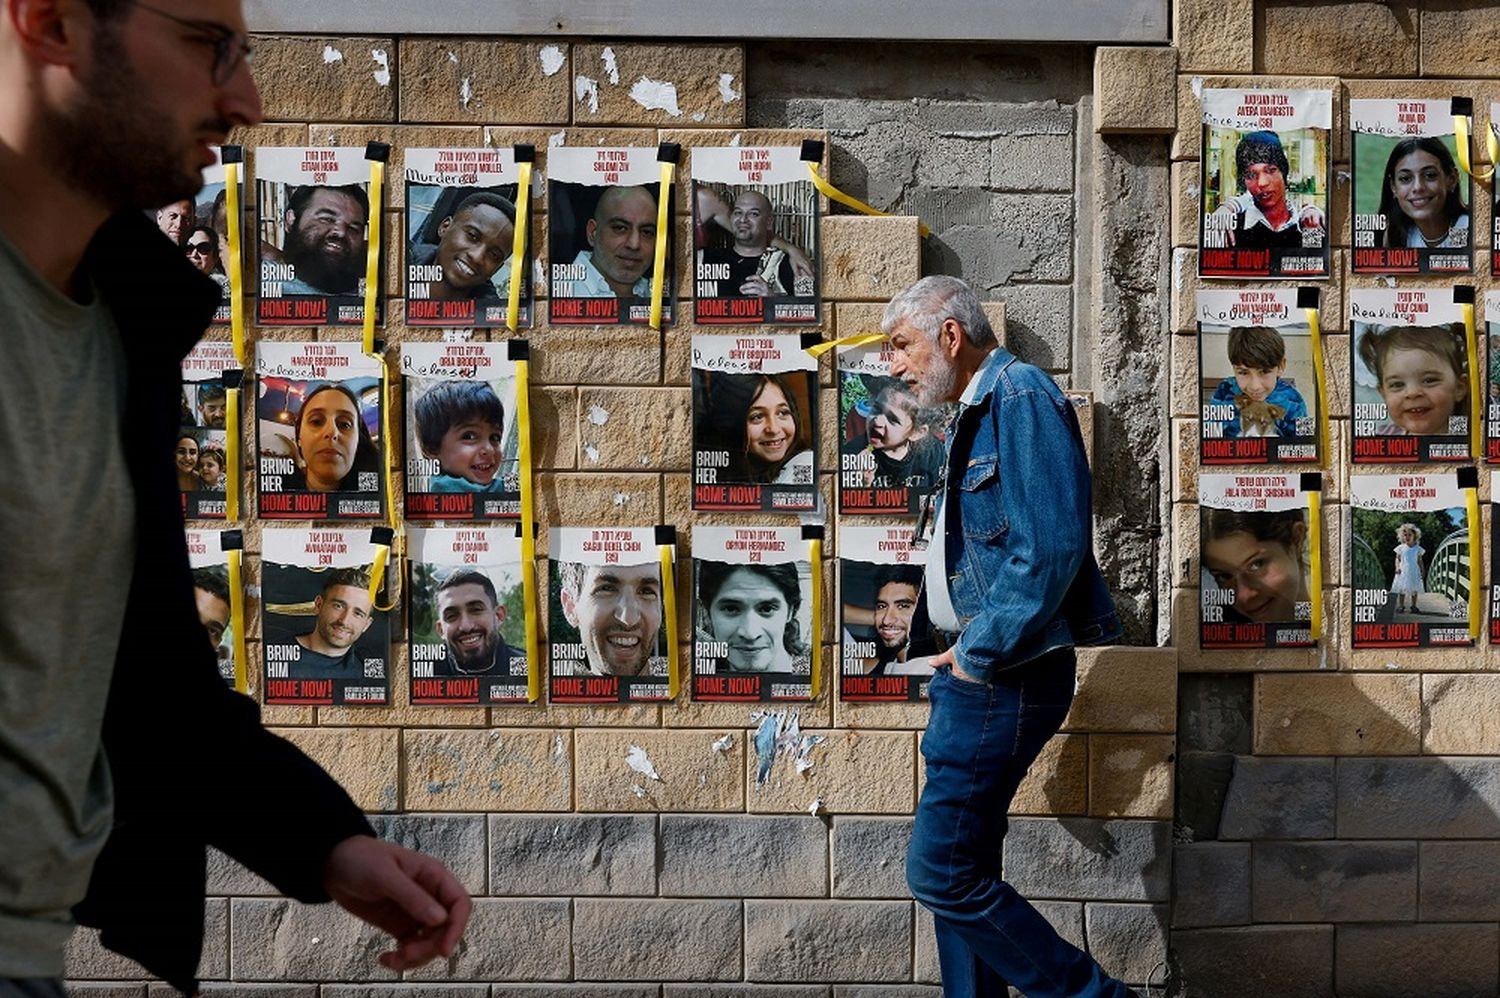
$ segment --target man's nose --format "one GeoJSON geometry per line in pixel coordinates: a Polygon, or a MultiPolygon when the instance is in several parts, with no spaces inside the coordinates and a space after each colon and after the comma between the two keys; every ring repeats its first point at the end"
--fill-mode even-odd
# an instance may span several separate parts
{"type": "Polygon", "coordinates": [[[640,620],[640,608],[638,599],[631,593],[625,593],[620,598],[614,614],[617,621],[626,626],[633,626],[640,620]]]}

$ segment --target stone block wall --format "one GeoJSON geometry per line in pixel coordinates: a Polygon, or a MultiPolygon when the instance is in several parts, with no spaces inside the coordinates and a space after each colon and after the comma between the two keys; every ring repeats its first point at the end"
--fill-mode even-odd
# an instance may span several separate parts
{"type": "MultiPolygon", "coordinates": [[[[464,947],[450,962],[399,977],[376,965],[377,936],[338,909],[294,904],[222,855],[211,856],[204,994],[289,998],[484,996],[914,998],[939,994],[930,921],[905,890],[904,854],[923,773],[918,753],[925,705],[840,704],[828,693],[796,710],[803,730],[826,735],[805,775],[781,757],[764,786],[756,786],[751,707],[688,702],[610,707],[415,708],[408,706],[402,621],[394,620],[393,706],[378,708],[269,707],[264,718],[340,778],[386,837],[442,856],[478,899],[464,947]],[[632,746],[645,750],[661,779],[645,779],[625,763],[632,746]]],[[[974,47],[937,61],[945,49],[905,46],[758,46],[459,37],[369,37],[353,32],[332,37],[261,36],[255,63],[269,122],[232,137],[244,145],[537,145],[541,167],[554,144],[716,145],[827,139],[834,182],[900,217],[868,218],[837,211],[824,219],[825,338],[871,330],[888,295],[928,272],[961,273],[980,289],[1013,351],[1096,398],[1094,454],[1112,473],[1100,475],[1100,551],[1112,550],[1123,601],[1155,589],[1121,511],[1145,484],[1118,470],[1152,461],[1161,442],[1151,384],[1164,383],[1164,357],[1136,389],[1121,390],[1100,363],[1142,366],[1095,344],[1095,316],[1114,308],[1112,328],[1159,347],[1164,310],[1120,305],[1125,283],[1090,280],[1094,237],[1134,247],[1144,273],[1166,273],[1165,226],[1155,225],[1156,250],[1094,220],[1092,171],[1160,154],[1141,197],[1166,196],[1165,139],[1130,140],[1102,149],[1092,133],[1087,50],[974,47]],[[914,214],[931,224],[935,236],[920,241],[914,214]]],[[[1130,982],[1145,982],[1165,959],[1175,744],[1177,653],[1172,649],[1116,647],[1082,653],[1079,695],[1067,724],[1019,792],[1004,864],[1062,931],[1130,982]]],[[[696,523],[775,521],[689,512],[688,338],[695,330],[686,320],[666,329],[530,329],[541,556],[548,526],[676,523],[687,555],[696,523]]],[[[146,998],[167,992],[80,930],[69,948],[69,984],[76,995],[146,998]]],[[[384,338],[393,359],[405,339],[438,339],[437,331],[404,329],[394,297],[384,338]]],[[[256,330],[275,339],[357,339],[357,330],[256,330]]],[[[1154,600],[1129,603],[1138,635],[1154,632],[1154,600]]],[[[391,185],[385,238],[402,231],[400,181],[391,185]]],[[[259,523],[246,523],[250,584],[258,583],[259,523]]],[[[251,615],[250,675],[259,670],[258,626],[251,615]]],[[[388,275],[401,273],[397,238],[388,275]]],[[[545,200],[534,224],[545,233],[545,200]]]]}

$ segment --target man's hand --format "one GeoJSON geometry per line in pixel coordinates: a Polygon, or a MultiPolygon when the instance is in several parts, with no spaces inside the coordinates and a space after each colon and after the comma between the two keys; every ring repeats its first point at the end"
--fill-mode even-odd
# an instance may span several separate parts
{"type": "Polygon", "coordinates": [[[746,296],[765,297],[770,295],[770,286],[764,277],[759,274],[752,274],[744,280],[740,288],[740,294],[746,296]]]}
{"type": "Polygon", "coordinates": [[[380,964],[391,971],[418,968],[438,956],[452,956],[472,911],[472,902],[461,884],[440,861],[397,845],[360,834],[341,841],[329,855],[324,872],[324,888],[341,907],[394,937],[396,948],[379,956],[380,964]]]}
{"type": "MultiPolygon", "coordinates": [[[[1221,204],[1212,214],[1219,217],[1232,220],[1236,218],[1239,213],[1236,209],[1236,205],[1231,199],[1221,204]]],[[[1227,240],[1227,245],[1231,247],[1236,246],[1236,239],[1233,226],[1235,222],[1231,221],[1229,225],[1225,226],[1222,230],[1227,240]]]]}
{"type": "Polygon", "coordinates": [[[945,665],[949,666],[953,675],[959,679],[979,685],[989,685],[985,682],[968,673],[957,663],[954,648],[951,647],[939,654],[924,660],[936,670],[945,665]]]}

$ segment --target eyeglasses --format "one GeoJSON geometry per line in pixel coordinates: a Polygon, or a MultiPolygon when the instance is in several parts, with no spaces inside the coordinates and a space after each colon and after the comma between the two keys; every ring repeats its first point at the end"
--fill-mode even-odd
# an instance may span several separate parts
{"type": "Polygon", "coordinates": [[[218,22],[184,18],[151,5],[134,0],[133,5],[183,26],[203,36],[203,40],[213,46],[213,58],[211,78],[214,85],[219,86],[227,82],[243,63],[249,63],[253,53],[247,37],[218,22]]]}
{"type": "Polygon", "coordinates": [[[186,252],[190,254],[199,254],[206,255],[210,252],[212,245],[210,242],[191,242],[186,245],[186,252]]]}

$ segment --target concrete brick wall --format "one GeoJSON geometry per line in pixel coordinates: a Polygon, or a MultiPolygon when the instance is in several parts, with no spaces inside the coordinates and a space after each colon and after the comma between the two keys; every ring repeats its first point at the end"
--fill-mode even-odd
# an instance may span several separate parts
{"type": "MultiPolygon", "coordinates": [[[[294,904],[223,856],[211,856],[204,994],[288,998],[485,996],[911,998],[939,993],[930,919],[907,895],[903,859],[923,774],[917,752],[926,706],[835,703],[828,693],[798,709],[803,730],[826,735],[805,775],[782,757],[763,786],[756,787],[750,707],[687,702],[609,707],[410,708],[401,626],[394,620],[393,706],[375,709],[270,707],[264,717],[341,779],[386,837],[442,856],[478,899],[464,948],[447,964],[398,977],[375,964],[376,935],[336,909],[294,904]],[[632,745],[646,750],[661,779],[642,779],[624,760],[632,745]]],[[[1111,472],[1100,476],[1101,539],[1138,637],[1155,633],[1153,540],[1124,509],[1155,486],[1134,470],[1159,459],[1165,309],[1129,289],[1167,266],[1167,220],[1160,212],[1098,222],[1098,205],[1117,199],[1088,177],[1154,156],[1159,162],[1134,197],[1165,199],[1166,138],[1098,139],[1090,125],[1090,53],[1082,48],[852,46],[696,45],[502,38],[363,37],[353,33],[329,37],[259,37],[255,67],[270,122],[233,137],[251,149],[258,144],[537,144],[543,171],[552,144],[829,140],[834,182],[905,217],[876,219],[835,212],[824,221],[825,337],[868,330],[888,295],[926,272],[958,272],[978,286],[1013,351],[1096,397],[1094,454],[1111,472]],[[639,76],[675,83],[677,113],[644,107],[627,93],[639,76]],[[1098,281],[1097,244],[1131,265],[1098,281]],[[1101,340],[1150,344],[1159,358],[1132,358],[1101,340]],[[1125,367],[1149,373],[1127,390],[1112,375],[1125,367]],[[933,226],[933,238],[919,241],[915,214],[933,226]]],[[[1006,870],[1064,932],[1128,981],[1144,982],[1165,958],[1175,748],[1177,652],[1123,647],[1083,652],[1079,695],[1068,723],[1021,789],[1005,854],[1006,870]]],[[[537,508],[543,529],[556,524],[678,524],[689,548],[693,525],[737,518],[688,512],[688,322],[664,330],[531,329],[537,508]]],[[[82,930],[70,945],[68,972],[74,993],[99,998],[166,994],[82,930]]],[[[393,298],[385,338],[392,359],[405,339],[438,339],[437,331],[404,329],[393,298]]],[[[252,334],[280,339],[355,339],[354,330],[269,330],[252,334]]],[[[246,523],[250,583],[258,583],[259,523],[246,523]]],[[[399,182],[387,215],[386,234],[402,232],[399,182]]],[[[251,676],[260,660],[252,612],[251,676]]]]}

